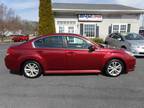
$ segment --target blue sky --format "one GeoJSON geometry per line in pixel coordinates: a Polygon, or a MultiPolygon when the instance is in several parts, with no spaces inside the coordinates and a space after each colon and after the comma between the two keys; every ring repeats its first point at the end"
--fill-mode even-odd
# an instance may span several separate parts
{"type": "MultiPolygon", "coordinates": [[[[0,2],[5,4],[6,5],[10,8],[14,9],[17,15],[21,16],[22,19],[30,20],[34,21],[38,21],[38,7],[39,3],[38,1],[40,0],[0,0],[0,2]]],[[[140,8],[143,8],[144,10],[144,5],[143,0],[135,0],[137,1],[129,0],[53,0],[53,2],[54,2],[60,3],[59,2],[63,3],[61,2],[66,3],[96,3],[94,4],[103,3],[118,4],[129,5],[127,6],[132,6],[140,8]]]]}

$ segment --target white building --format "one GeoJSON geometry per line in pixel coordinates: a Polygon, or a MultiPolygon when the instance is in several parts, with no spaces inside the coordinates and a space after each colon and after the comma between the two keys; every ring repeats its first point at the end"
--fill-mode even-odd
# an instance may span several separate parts
{"type": "Polygon", "coordinates": [[[104,38],[109,34],[113,32],[119,32],[123,33],[128,32],[133,32],[138,33],[140,25],[140,15],[144,13],[144,10],[136,8],[121,5],[111,4],[79,4],[61,3],[57,3],[53,4],[53,9],[55,18],[56,30],[57,33],[73,33],[80,34],[84,36],[91,37],[97,37],[104,38]]]}

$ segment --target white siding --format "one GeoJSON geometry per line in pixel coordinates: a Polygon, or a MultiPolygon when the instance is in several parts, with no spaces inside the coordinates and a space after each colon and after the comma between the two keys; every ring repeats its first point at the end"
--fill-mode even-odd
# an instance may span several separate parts
{"type": "MultiPolygon", "coordinates": [[[[101,22],[90,22],[96,24],[99,26],[99,37],[105,39],[106,35],[107,36],[109,32],[109,26],[110,26],[115,23],[119,23],[120,24],[124,23],[127,24],[131,24],[131,27],[130,32],[133,32],[138,33],[140,25],[140,21],[139,16],[141,16],[137,14],[135,15],[102,15],[103,17],[103,21],[101,22]]],[[[56,26],[56,30],[58,33],[58,28],[57,21],[76,21],[76,25],[75,26],[76,28],[75,33],[79,34],[80,32],[80,25],[79,27],[80,22],[78,22],[78,19],[76,14],[75,16],[71,15],[68,16],[64,14],[60,15],[62,14],[58,15],[56,15],[55,22],[56,26]]],[[[88,22],[81,22],[84,23],[90,23],[88,22]]]]}

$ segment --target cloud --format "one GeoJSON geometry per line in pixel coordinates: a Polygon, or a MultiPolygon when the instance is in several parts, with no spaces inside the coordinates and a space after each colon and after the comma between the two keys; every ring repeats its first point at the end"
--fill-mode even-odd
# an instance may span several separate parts
{"type": "Polygon", "coordinates": [[[143,0],[134,0],[136,1],[130,0],[116,0],[114,1],[118,4],[121,4],[131,6],[140,8],[144,8],[144,5],[143,0]]]}

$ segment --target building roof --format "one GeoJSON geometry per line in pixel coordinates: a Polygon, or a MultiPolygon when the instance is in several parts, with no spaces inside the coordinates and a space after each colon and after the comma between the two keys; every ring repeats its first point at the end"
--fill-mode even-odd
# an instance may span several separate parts
{"type": "Polygon", "coordinates": [[[116,4],[87,4],[77,3],[79,4],[73,3],[54,3],[53,6],[53,10],[64,10],[71,11],[69,10],[74,11],[108,11],[106,12],[111,11],[121,11],[119,12],[124,11],[128,11],[142,13],[144,12],[144,10],[141,9],[128,6],[116,4]]]}

